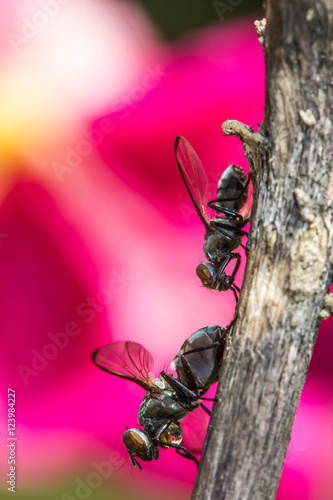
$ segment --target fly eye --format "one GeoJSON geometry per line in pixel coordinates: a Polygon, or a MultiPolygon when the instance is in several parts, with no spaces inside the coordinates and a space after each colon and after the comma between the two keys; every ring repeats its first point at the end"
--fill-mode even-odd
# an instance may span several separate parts
{"type": "Polygon", "coordinates": [[[209,269],[207,268],[205,264],[201,264],[197,266],[196,272],[200,279],[204,279],[206,280],[211,278],[211,273],[209,269]]]}
{"type": "Polygon", "coordinates": [[[147,439],[148,439],[144,432],[138,429],[128,429],[123,435],[123,442],[128,451],[136,454],[141,453],[146,451],[148,447],[147,439]]]}
{"type": "Polygon", "coordinates": [[[214,279],[216,275],[216,273],[215,266],[209,263],[202,263],[197,266],[196,271],[197,274],[201,281],[204,286],[212,287],[214,284],[214,279]]]}
{"type": "Polygon", "coordinates": [[[127,430],[123,435],[123,441],[128,452],[130,456],[133,466],[141,467],[135,457],[137,457],[141,460],[146,461],[150,461],[158,458],[158,448],[152,444],[151,440],[149,436],[144,430],[132,428],[127,430]]]}

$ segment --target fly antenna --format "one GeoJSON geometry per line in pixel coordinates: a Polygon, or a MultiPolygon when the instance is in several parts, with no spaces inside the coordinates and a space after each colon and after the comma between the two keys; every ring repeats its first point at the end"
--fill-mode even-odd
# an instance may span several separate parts
{"type": "Polygon", "coordinates": [[[129,459],[124,459],[124,461],[116,470],[117,472],[121,470],[128,462],[130,459],[128,458],[129,459]]]}

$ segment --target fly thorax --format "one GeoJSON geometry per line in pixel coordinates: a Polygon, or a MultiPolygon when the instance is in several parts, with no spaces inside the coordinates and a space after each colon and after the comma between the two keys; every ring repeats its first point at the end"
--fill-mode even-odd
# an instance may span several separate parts
{"type": "Polygon", "coordinates": [[[215,233],[211,234],[212,233],[206,233],[205,239],[204,242],[204,254],[207,260],[215,263],[217,257],[220,252],[220,240],[219,236],[215,233]]]}
{"type": "Polygon", "coordinates": [[[187,414],[188,410],[184,408],[178,400],[177,400],[175,392],[172,390],[164,391],[161,395],[161,402],[163,406],[164,411],[168,416],[179,420],[183,419],[187,414]]]}
{"type": "Polygon", "coordinates": [[[207,231],[205,237],[204,248],[204,252],[206,259],[215,264],[218,265],[227,253],[234,251],[241,243],[241,236],[236,242],[233,238],[237,237],[234,232],[233,227],[234,227],[228,219],[223,217],[215,217],[211,220],[217,223],[223,221],[223,230],[225,233],[229,233],[231,237],[215,229],[212,231],[207,231]]]}
{"type": "Polygon", "coordinates": [[[145,396],[138,410],[138,421],[146,430],[150,424],[151,425],[158,426],[160,421],[169,420],[170,418],[179,420],[185,417],[188,412],[184,408],[176,399],[175,392],[171,389],[164,390],[158,395],[154,397],[148,392],[145,396]]]}
{"type": "Polygon", "coordinates": [[[154,426],[155,422],[166,417],[164,410],[163,412],[163,407],[160,401],[154,398],[150,393],[146,393],[141,404],[140,404],[137,415],[138,422],[142,426],[147,430],[154,426]]]}

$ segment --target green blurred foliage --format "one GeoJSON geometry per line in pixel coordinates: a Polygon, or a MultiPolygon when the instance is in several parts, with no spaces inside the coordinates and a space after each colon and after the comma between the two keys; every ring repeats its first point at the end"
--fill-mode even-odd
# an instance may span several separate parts
{"type": "MultiPolygon", "coordinates": [[[[166,488],[166,482],[162,483],[161,488],[158,488],[156,482],[154,486],[148,483],[141,483],[139,488],[134,486],[133,482],[125,476],[117,476],[112,474],[109,478],[104,478],[100,477],[100,484],[95,487],[84,486],[84,490],[79,484],[89,485],[89,475],[97,471],[92,468],[81,468],[69,475],[66,479],[62,477],[55,482],[45,482],[41,480],[41,485],[31,486],[31,489],[25,489],[20,486],[19,481],[17,481],[15,494],[13,497],[16,500],[119,500],[127,500],[131,499],[140,500],[170,500],[170,493],[166,488]]],[[[173,500],[184,500],[184,490],[175,495],[175,484],[174,481],[171,495],[173,500]]],[[[11,498],[12,492],[0,489],[0,499],[11,498]]]]}
{"type": "Polygon", "coordinates": [[[231,17],[248,14],[251,12],[262,12],[262,8],[263,0],[211,0],[207,2],[207,0],[139,0],[143,5],[150,16],[159,27],[165,38],[169,39],[173,39],[188,31],[203,27],[213,23],[223,22],[231,17]]]}

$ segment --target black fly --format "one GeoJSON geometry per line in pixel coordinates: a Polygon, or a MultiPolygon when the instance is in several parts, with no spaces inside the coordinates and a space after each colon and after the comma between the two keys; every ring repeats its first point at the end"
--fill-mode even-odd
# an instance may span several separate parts
{"type": "Polygon", "coordinates": [[[159,447],[166,448],[174,448],[178,454],[193,461],[199,466],[197,458],[181,444],[183,436],[180,421],[186,417],[188,413],[200,407],[210,415],[209,409],[200,401],[213,383],[218,381],[219,368],[226,343],[227,334],[231,327],[232,323],[226,329],[218,326],[205,327],[192,334],[184,343],[172,363],[172,368],[176,371],[177,379],[163,370],[158,378],[154,378],[152,371],[154,362],[150,353],[140,344],[128,341],[121,341],[112,343],[95,351],[93,355],[93,361],[100,368],[112,374],[133,381],[147,391],[138,410],[138,422],[144,429],[135,428],[127,429],[123,435],[123,441],[128,452],[133,465],[142,468],[137,459],[145,461],[150,461],[159,457],[159,447]]]}
{"type": "Polygon", "coordinates": [[[234,251],[240,246],[245,248],[241,241],[243,236],[248,234],[243,229],[249,221],[250,201],[248,194],[249,179],[241,167],[231,164],[223,173],[218,183],[216,199],[212,200],[208,183],[203,166],[194,149],[184,137],[178,136],[175,142],[175,156],[181,175],[196,211],[206,229],[204,248],[205,257],[209,261],[198,265],[196,271],[203,285],[208,288],[220,291],[232,290],[237,303],[239,288],[233,283],[240,264],[240,254],[234,251]],[[235,258],[235,264],[230,275],[226,274],[225,270],[229,262],[235,258]],[[216,212],[215,217],[210,209],[216,212]]]}

